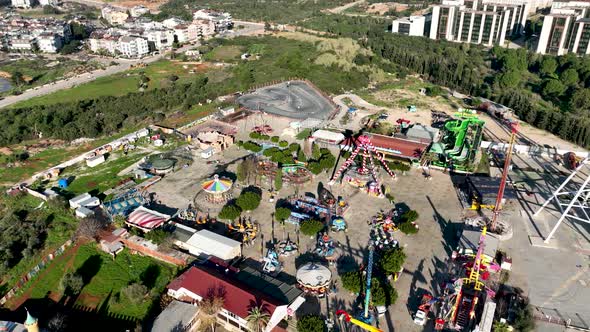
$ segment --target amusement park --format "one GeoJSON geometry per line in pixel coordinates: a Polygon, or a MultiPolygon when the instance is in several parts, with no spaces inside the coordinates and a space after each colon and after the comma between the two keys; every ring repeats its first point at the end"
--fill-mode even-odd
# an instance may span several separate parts
{"type": "Polygon", "coordinates": [[[175,141],[173,150],[145,155],[137,163],[125,163],[126,180],[100,194],[86,192],[69,199],[69,207],[82,220],[102,210],[110,224],[97,235],[101,250],[116,259],[123,249],[177,266],[179,273],[166,287],[166,298],[198,308],[205,301],[222,301],[214,323],[229,331],[292,331],[309,332],[340,331],[479,331],[532,331],[536,321],[560,316],[560,323],[583,325],[560,294],[547,295],[555,284],[566,288],[571,296],[590,296],[581,286],[571,291],[566,272],[582,270],[576,256],[545,251],[557,247],[569,253],[580,252],[569,228],[560,226],[585,214],[589,162],[573,152],[534,150],[525,145],[518,119],[503,119],[481,109],[459,109],[456,113],[422,109],[413,105],[404,110],[378,110],[339,106],[307,81],[292,81],[265,87],[237,96],[232,107],[182,128],[150,128],[144,140],[153,145],[151,137],[175,141]],[[567,267],[546,269],[542,258],[551,255],[567,263],[567,267]],[[263,324],[252,328],[252,316],[263,311],[263,324]],[[494,143],[491,133],[502,130],[505,140],[494,143]],[[533,232],[541,221],[549,231],[533,232]],[[219,286],[227,290],[223,295],[211,293],[219,286]],[[546,183],[563,183],[555,190],[546,183]],[[344,115],[348,118],[347,126],[342,125],[344,115]],[[530,286],[540,279],[543,285],[530,286]]]}

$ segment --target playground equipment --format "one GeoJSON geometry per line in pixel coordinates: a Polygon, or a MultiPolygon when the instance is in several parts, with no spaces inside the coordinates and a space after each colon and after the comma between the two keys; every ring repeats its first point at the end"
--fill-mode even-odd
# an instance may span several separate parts
{"type": "MultiPolygon", "coordinates": [[[[362,151],[362,163],[360,167],[356,167],[346,175],[345,181],[356,185],[365,189],[367,193],[379,197],[383,197],[381,190],[381,185],[376,172],[373,158],[373,154],[375,154],[383,166],[386,171],[391,177],[395,178],[395,174],[390,170],[382,155],[378,153],[376,149],[371,142],[370,138],[365,135],[361,135],[356,140],[357,145],[350,156],[338,170],[334,175],[330,181],[330,185],[333,185],[337,179],[339,179],[343,172],[351,167],[357,155],[362,151]],[[369,167],[367,167],[367,159],[369,162],[369,167]]],[[[352,150],[353,146],[346,146],[344,149],[352,150]]]]}
{"type": "Polygon", "coordinates": [[[331,223],[331,227],[332,231],[346,231],[347,229],[347,225],[344,219],[340,217],[333,217],[331,223]]]}
{"type": "Polygon", "coordinates": [[[401,119],[396,120],[396,122],[400,127],[402,129],[407,129],[411,123],[411,121],[407,119],[399,118],[401,119]]]}
{"type": "Polygon", "coordinates": [[[315,251],[317,254],[325,258],[330,261],[335,260],[336,256],[336,250],[333,240],[325,233],[318,237],[317,243],[315,251]]]}
{"type": "Polygon", "coordinates": [[[340,319],[344,319],[345,321],[355,325],[358,326],[366,331],[373,332],[383,332],[383,331],[377,328],[358,319],[356,319],[350,315],[344,310],[339,310],[335,312],[337,313],[336,314],[340,319]]]}
{"type": "Polygon", "coordinates": [[[322,204],[329,206],[331,206],[335,204],[336,203],[336,199],[332,193],[324,187],[321,187],[318,192],[319,200],[322,204]]]}
{"type": "Polygon", "coordinates": [[[201,185],[202,190],[206,193],[205,199],[209,202],[215,204],[225,204],[232,197],[231,190],[233,183],[230,179],[225,178],[221,178],[216,173],[213,178],[208,180],[204,181],[201,185]]]}
{"type": "Polygon", "coordinates": [[[212,223],[216,222],[216,219],[210,218],[208,214],[203,213],[197,209],[189,206],[188,208],[183,209],[179,210],[175,216],[176,217],[186,222],[193,222],[198,225],[203,225],[208,223],[212,223]]]}
{"type": "Polygon", "coordinates": [[[295,242],[292,241],[288,239],[287,240],[281,241],[278,245],[278,254],[281,256],[289,256],[294,254],[298,251],[298,247],[295,242]]]}
{"type": "Polygon", "coordinates": [[[421,326],[425,325],[426,321],[428,320],[428,316],[432,306],[441,300],[439,298],[435,298],[429,294],[424,294],[421,299],[421,303],[414,317],[414,323],[421,326]]]}
{"type": "Polygon", "coordinates": [[[299,288],[300,288],[306,293],[316,295],[322,297],[329,291],[329,287],[331,282],[332,274],[329,268],[317,263],[310,262],[304,265],[297,270],[296,276],[299,288]]]}
{"type": "Polygon", "coordinates": [[[443,128],[443,134],[441,142],[434,143],[428,152],[433,156],[432,165],[457,170],[464,171],[468,170],[475,157],[480,145],[485,122],[474,117],[463,118],[456,120],[450,120],[446,122],[443,128]]]}
{"type": "Polygon", "coordinates": [[[513,146],[516,138],[517,130],[517,123],[513,123],[511,127],[511,133],[509,145],[508,152],[506,157],[501,180],[499,188],[495,205],[493,211],[493,215],[490,227],[492,231],[496,231],[497,220],[502,208],[501,206],[504,195],[506,184],[512,156],[513,150],[513,146]]]}
{"type": "Polygon", "coordinates": [[[398,245],[398,241],[394,239],[394,232],[398,230],[398,229],[395,223],[400,217],[399,212],[395,209],[393,209],[386,213],[380,212],[369,221],[369,224],[371,228],[370,235],[371,241],[376,248],[381,250],[385,250],[397,247],[398,245]]]}
{"type": "Polygon", "coordinates": [[[138,207],[143,205],[147,202],[144,196],[143,197],[143,192],[136,189],[132,189],[116,197],[110,201],[103,203],[106,209],[110,216],[121,215],[126,216],[138,207]]]}
{"type": "Polygon", "coordinates": [[[248,246],[253,244],[258,232],[259,228],[258,224],[256,222],[252,222],[250,217],[245,218],[240,217],[236,223],[232,223],[228,224],[228,228],[230,232],[236,233],[240,233],[242,243],[248,246]]]}
{"type": "Polygon", "coordinates": [[[278,259],[278,255],[274,249],[270,248],[267,252],[267,255],[262,259],[263,263],[263,267],[262,268],[263,272],[273,275],[277,274],[281,271],[282,267],[281,263],[278,259]]]}
{"type": "Polygon", "coordinates": [[[255,126],[252,128],[252,132],[256,132],[260,134],[271,134],[273,131],[272,127],[269,125],[263,124],[265,125],[259,125],[255,126]]]}

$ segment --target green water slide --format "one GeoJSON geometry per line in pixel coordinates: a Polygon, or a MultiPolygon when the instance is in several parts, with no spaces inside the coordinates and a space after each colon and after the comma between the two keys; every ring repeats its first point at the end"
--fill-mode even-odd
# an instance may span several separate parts
{"type": "Polygon", "coordinates": [[[455,137],[455,141],[454,145],[452,149],[445,150],[445,152],[448,156],[452,157],[462,152],[466,133],[469,126],[471,122],[469,119],[462,120],[450,121],[445,124],[445,128],[449,131],[454,133],[455,137]]]}

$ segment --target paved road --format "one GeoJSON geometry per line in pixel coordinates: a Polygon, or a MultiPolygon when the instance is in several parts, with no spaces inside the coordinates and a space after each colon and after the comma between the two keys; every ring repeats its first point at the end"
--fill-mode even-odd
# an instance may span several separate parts
{"type": "MultiPolygon", "coordinates": [[[[161,59],[165,56],[161,54],[140,59],[115,59],[119,64],[114,66],[86,73],[67,79],[57,81],[25,91],[21,95],[9,96],[0,101],[0,108],[6,107],[13,104],[33,98],[53,93],[63,89],[68,89],[78,85],[90,82],[98,78],[115,74],[124,71],[129,70],[131,66],[140,63],[151,63],[161,59]]],[[[235,21],[236,28],[239,25],[243,26],[244,28],[222,34],[221,37],[230,38],[247,35],[254,35],[264,33],[264,24],[240,21],[235,21]]],[[[186,45],[176,50],[177,54],[195,46],[196,45],[186,45]]]]}

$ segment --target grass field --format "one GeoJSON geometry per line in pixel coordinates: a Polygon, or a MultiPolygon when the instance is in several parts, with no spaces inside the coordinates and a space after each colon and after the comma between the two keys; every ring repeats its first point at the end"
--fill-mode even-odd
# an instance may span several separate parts
{"type": "Polygon", "coordinates": [[[75,272],[83,277],[85,285],[77,299],[77,304],[92,307],[102,307],[106,305],[111,313],[133,317],[139,319],[143,319],[149,311],[153,302],[176,274],[176,267],[143,256],[131,255],[128,250],[124,250],[114,259],[109,255],[98,250],[94,242],[80,247],[70,267],[66,261],[60,261],[33,290],[31,296],[33,298],[42,298],[51,292],[61,293],[59,285],[64,274],[68,272],[75,272]],[[135,303],[126,298],[121,292],[123,288],[132,283],[143,283],[150,290],[143,301],[135,303]]]}
{"type": "Polygon", "coordinates": [[[244,48],[239,46],[233,45],[228,46],[221,46],[216,48],[207,54],[205,58],[210,61],[229,62],[240,60],[240,56],[244,53],[244,48]]]}
{"type": "Polygon", "coordinates": [[[77,86],[73,88],[59,91],[51,94],[34,98],[12,105],[13,108],[55,103],[75,101],[104,96],[118,96],[133,92],[137,92],[140,75],[143,72],[150,80],[148,84],[148,89],[154,89],[172,84],[168,78],[173,75],[178,77],[178,82],[188,81],[192,77],[198,74],[200,70],[198,68],[193,75],[188,72],[195,67],[195,64],[189,64],[178,61],[162,60],[150,64],[144,68],[139,68],[130,70],[109,76],[99,78],[91,82],[77,86]],[[187,68],[183,68],[186,64],[187,68]]]}

